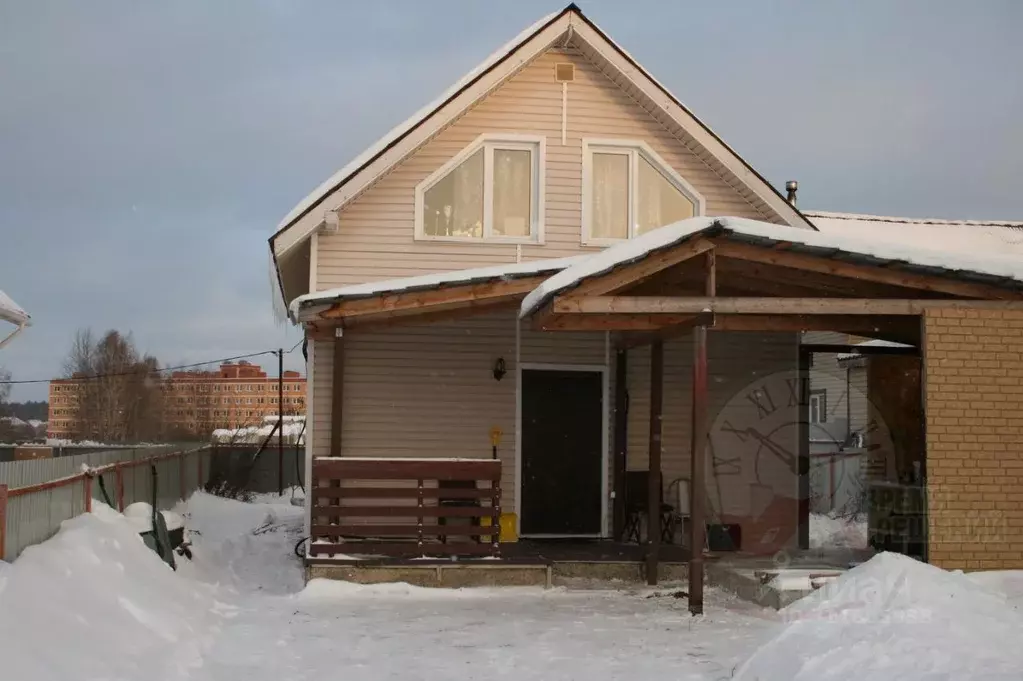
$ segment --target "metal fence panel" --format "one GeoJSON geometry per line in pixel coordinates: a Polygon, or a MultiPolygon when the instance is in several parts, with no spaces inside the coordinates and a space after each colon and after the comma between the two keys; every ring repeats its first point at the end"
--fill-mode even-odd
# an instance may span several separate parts
{"type": "MultiPolygon", "coordinates": [[[[86,510],[85,485],[81,479],[67,484],[13,497],[7,499],[4,558],[9,561],[13,560],[26,548],[52,537],[63,522],[79,515],[86,510]]],[[[201,457],[204,483],[210,472],[210,453],[205,449],[193,450],[154,463],[127,467],[122,470],[125,506],[138,501],[152,502],[152,466],[157,470],[157,507],[163,509],[171,507],[198,486],[199,462],[201,457]]],[[[50,459],[0,462],[0,484],[5,484],[11,490],[53,481],[81,473],[83,464],[93,468],[121,462],[131,462],[168,453],[168,447],[147,447],[134,449],[125,448],[50,459]]],[[[117,506],[117,491],[116,470],[103,472],[102,477],[111,506],[117,506]]],[[[92,495],[95,500],[106,501],[98,477],[92,480],[92,495]]]]}

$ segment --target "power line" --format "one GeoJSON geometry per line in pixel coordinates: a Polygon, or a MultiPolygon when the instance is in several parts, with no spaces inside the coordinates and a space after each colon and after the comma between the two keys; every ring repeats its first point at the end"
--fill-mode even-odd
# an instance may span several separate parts
{"type": "MultiPolygon", "coordinates": [[[[276,355],[278,350],[266,350],[247,354],[224,358],[208,360],[191,364],[153,369],[150,373],[156,373],[201,367],[211,364],[221,363],[267,355],[276,355]]],[[[103,374],[95,374],[75,377],[67,380],[95,380],[110,377],[137,375],[144,372],[138,370],[115,372],[103,374]]],[[[0,381],[0,385],[19,385],[49,383],[53,380],[63,380],[61,379],[34,379],[32,380],[16,380],[0,381]]],[[[301,341],[287,352],[293,351],[301,341]]]]}

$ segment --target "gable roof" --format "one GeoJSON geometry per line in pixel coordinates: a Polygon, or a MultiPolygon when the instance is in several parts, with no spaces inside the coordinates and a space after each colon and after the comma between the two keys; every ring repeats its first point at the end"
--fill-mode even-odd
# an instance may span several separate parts
{"type": "Polygon", "coordinates": [[[978,253],[956,249],[945,250],[929,242],[923,244],[904,240],[886,241],[853,232],[812,231],[733,217],[695,217],[657,229],[611,247],[563,270],[545,281],[524,299],[520,308],[520,317],[527,317],[541,308],[556,295],[574,288],[586,279],[607,273],[620,266],[639,261],[656,252],[675,247],[701,236],[718,236],[755,245],[782,246],[791,251],[849,262],[884,266],[910,272],[951,277],[1023,291],[1023,260],[1017,256],[988,251],[978,253]]]}
{"type": "Polygon", "coordinates": [[[769,183],[709,128],[574,5],[570,4],[562,11],[545,17],[528,28],[488,57],[435,100],[392,130],[304,198],[280,223],[277,232],[269,239],[274,259],[302,242],[324,222],[327,211],[336,211],[354,198],[471,106],[513,75],[534,58],[567,36],[586,44],[588,57],[601,63],[620,76],[654,107],[676,123],[678,128],[709,152],[712,157],[754,193],[757,198],[788,224],[814,230],[814,226],[769,183]]]}

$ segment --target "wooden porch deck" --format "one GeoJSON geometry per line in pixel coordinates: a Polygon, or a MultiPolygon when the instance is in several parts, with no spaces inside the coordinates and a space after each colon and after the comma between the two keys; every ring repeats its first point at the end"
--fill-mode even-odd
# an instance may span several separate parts
{"type": "MultiPolygon", "coordinates": [[[[524,539],[519,541],[501,544],[501,557],[460,556],[452,557],[424,557],[362,554],[350,551],[345,557],[313,556],[306,559],[306,565],[394,566],[399,565],[450,565],[454,563],[461,565],[551,565],[557,563],[628,563],[643,564],[646,558],[646,549],[644,545],[595,539],[524,539]]],[[[682,546],[661,544],[659,551],[660,563],[686,563],[689,559],[689,550],[682,546]]]]}
{"type": "MultiPolygon", "coordinates": [[[[556,540],[524,540],[502,544],[499,558],[464,555],[447,557],[367,556],[349,554],[344,557],[311,556],[305,561],[307,579],[324,578],[367,584],[394,582],[403,582],[419,586],[448,588],[502,586],[607,586],[647,583],[646,546],[599,540],[560,539],[556,540]]],[[[662,545],[657,569],[659,581],[679,583],[688,578],[688,550],[678,545],[662,545]]]]}

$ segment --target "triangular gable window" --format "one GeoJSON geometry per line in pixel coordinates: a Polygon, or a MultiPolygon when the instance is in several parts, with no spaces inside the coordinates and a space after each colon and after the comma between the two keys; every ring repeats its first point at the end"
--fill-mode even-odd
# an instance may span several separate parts
{"type": "Polygon", "coordinates": [[[647,145],[640,141],[600,140],[583,140],[583,243],[598,245],[630,238],[654,229],[703,213],[703,198],[647,145]]]}
{"type": "Polygon", "coordinates": [[[497,136],[484,134],[416,187],[416,239],[463,241],[542,242],[543,161],[544,141],[542,137],[515,135],[497,136]]]}

